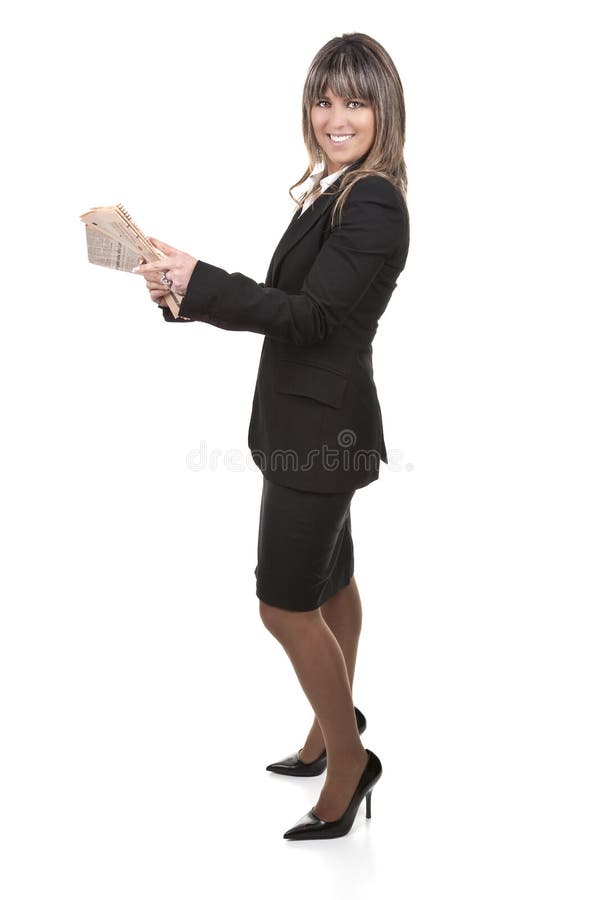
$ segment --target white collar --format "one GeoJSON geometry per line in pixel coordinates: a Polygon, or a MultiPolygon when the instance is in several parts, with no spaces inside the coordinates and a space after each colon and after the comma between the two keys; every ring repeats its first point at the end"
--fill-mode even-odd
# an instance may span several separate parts
{"type": "Polygon", "coordinates": [[[350,164],[347,164],[332,174],[321,177],[319,175],[319,171],[315,171],[309,176],[312,182],[311,187],[318,181],[320,180],[320,186],[322,191],[324,191],[340,176],[343,171],[348,168],[350,164]]]}

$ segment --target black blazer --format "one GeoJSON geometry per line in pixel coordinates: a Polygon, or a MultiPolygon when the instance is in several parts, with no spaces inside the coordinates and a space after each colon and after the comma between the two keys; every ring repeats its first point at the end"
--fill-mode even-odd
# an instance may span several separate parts
{"type": "Polygon", "coordinates": [[[242,330],[265,335],[256,382],[247,440],[254,461],[268,479],[293,488],[319,492],[340,492],[362,487],[378,478],[380,459],[388,463],[380,409],[372,368],[372,340],[406,260],[409,243],[409,213],[400,191],[384,177],[371,174],[352,187],[346,199],[340,224],[331,225],[331,214],[340,178],[302,214],[296,210],[273,255],[264,284],[198,260],[176,320],[166,306],[162,312],[166,321],[202,321],[227,330],[242,330]]]}

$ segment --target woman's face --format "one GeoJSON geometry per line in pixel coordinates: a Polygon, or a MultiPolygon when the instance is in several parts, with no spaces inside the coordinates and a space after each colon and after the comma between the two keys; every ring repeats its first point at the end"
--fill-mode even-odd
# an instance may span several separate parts
{"type": "Polygon", "coordinates": [[[365,100],[358,98],[344,99],[328,91],[313,104],[311,111],[312,126],[318,143],[325,155],[327,174],[332,174],[344,166],[354,162],[369,151],[375,138],[375,115],[372,106],[365,100]],[[342,139],[336,141],[336,136],[342,139]]]}

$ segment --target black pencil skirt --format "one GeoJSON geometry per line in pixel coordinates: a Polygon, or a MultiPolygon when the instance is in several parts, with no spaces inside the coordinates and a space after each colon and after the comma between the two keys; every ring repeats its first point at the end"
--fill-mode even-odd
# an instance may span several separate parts
{"type": "Polygon", "coordinates": [[[256,577],[256,594],[264,603],[292,611],[307,611],[317,609],[333,594],[349,583],[354,571],[354,558],[350,514],[350,506],[355,490],[341,493],[321,493],[298,490],[269,481],[264,475],[259,520],[256,577]]]}

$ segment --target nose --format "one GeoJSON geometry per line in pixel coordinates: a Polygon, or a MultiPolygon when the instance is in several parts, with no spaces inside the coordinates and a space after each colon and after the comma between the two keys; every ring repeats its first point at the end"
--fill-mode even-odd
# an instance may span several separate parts
{"type": "Polygon", "coordinates": [[[332,108],[328,123],[328,130],[331,132],[341,134],[348,133],[348,122],[347,111],[343,108],[332,108]]]}
{"type": "Polygon", "coordinates": [[[328,127],[328,131],[329,131],[335,134],[344,134],[349,133],[349,129],[347,125],[347,119],[340,117],[334,117],[329,120],[328,127]]]}

